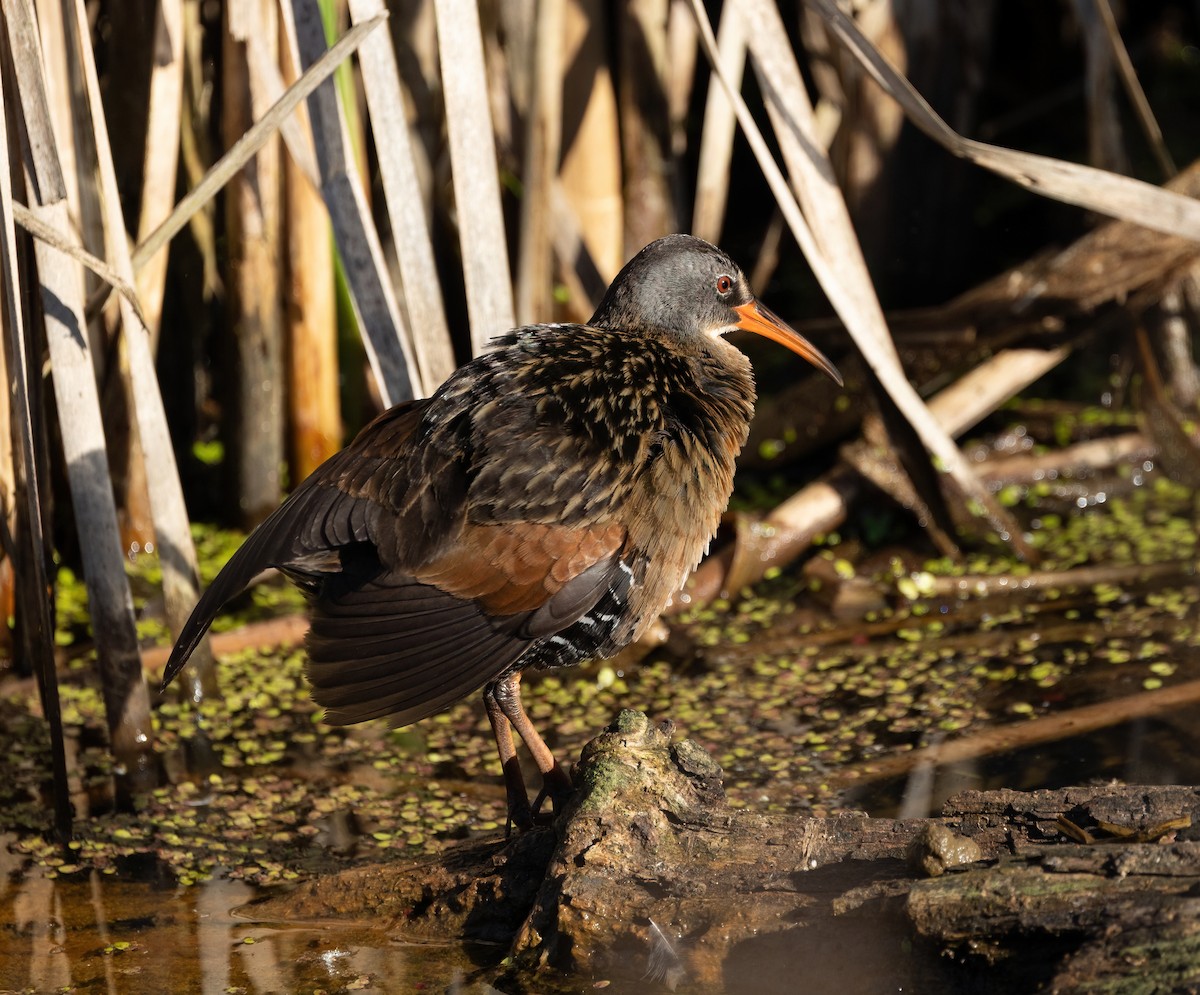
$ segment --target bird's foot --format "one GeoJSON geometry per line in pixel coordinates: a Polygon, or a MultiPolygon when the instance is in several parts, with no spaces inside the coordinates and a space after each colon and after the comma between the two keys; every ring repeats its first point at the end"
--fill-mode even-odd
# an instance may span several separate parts
{"type": "Polygon", "coordinates": [[[551,822],[562,810],[574,790],[569,774],[555,761],[553,768],[544,775],[542,786],[531,807],[533,818],[538,822],[551,822]],[[549,816],[541,816],[541,808],[547,798],[551,801],[552,812],[549,816]]]}
{"type": "Polygon", "coordinates": [[[505,839],[511,838],[514,827],[518,832],[525,832],[533,828],[536,823],[535,813],[526,796],[518,800],[509,799],[505,832],[505,839]]]}
{"type": "Polygon", "coordinates": [[[507,783],[507,818],[505,834],[506,838],[511,837],[514,828],[519,832],[524,832],[539,826],[549,825],[563,809],[573,790],[570,776],[557,764],[544,776],[542,786],[531,806],[522,781],[519,785],[514,780],[507,783]],[[551,810],[543,813],[542,808],[548,798],[551,803],[551,810]]]}

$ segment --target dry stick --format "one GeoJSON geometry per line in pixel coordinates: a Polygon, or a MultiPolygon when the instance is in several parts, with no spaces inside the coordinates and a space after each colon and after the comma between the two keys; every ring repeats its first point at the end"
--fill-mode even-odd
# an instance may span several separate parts
{"type": "Polygon", "coordinates": [[[1086,474],[1109,468],[1123,462],[1137,462],[1152,459],[1158,451],[1157,445],[1140,432],[1129,432],[1121,435],[1085,441],[1061,449],[1039,454],[1027,453],[992,457],[980,464],[978,470],[980,476],[994,487],[1015,483],[1030,483],[1086,474]]]}
{"type": "Polygon", "coordinates": [[[1200,564],[1195,561],[1180,561],[1142,564],[1094,566],[1055,571],[1039,571],[1023,574],[943,576],[923,575],[917,584],[922,597],[936,598],[957,597],[992,597],[1021,592],[1070,588],[1089,588],[1099,585],[1123,586],[1165,579],[1178,580],[1194,577],[1200,564]]]}
{"type": "MultiPolygon", "coordinates": [[[[211,147],[211,110],[212,88],[207,84],[205,34],[201,21],[201,0],[184,0],[184,96],[181,109],[180,146],[181,182],[185,189],[192,189],[201,183],[217,154],[211,147]]],[[[214,225],[216,207],[210,203],[192,213],[186,223],[202,263],[202,293],[205,298],[217,298],[223,293],[217,238],[214,225]]]]}
{"type": "MultiPolygon", "coordinates": [[[[147,470],[147,482],[162,571],[165,613],[172,633],[179,633],[199,595],[198,565],[185,502],[157,377],[150,335],[130,300],[120,297],[121,319],[128,353],[134,410],[147,470]]],[[[88,43],[86,12],[82,0],[76,0],[77,35],[92,126],[95,134],[99,179],[105,208],[108,251],[121,278],[132,282],[133,270],[119,198],[118,187],[93,53],[88,43]]],[[[189,679],[192,697],[217,691],[210,650],[203,643],[189,664],[189,679]]]]}
{"type": "MultiPolygon", "coordinates": [[[[430,225],[424,211],[395,55],[389,34],[381,31],[364,44],[360,52],[360,64],[386,205],[389,216],[414,349],[424,388],[431,389],[444,381],[456,366],[431,239],[430,225]]],[[[356,24],[384,13],[383,0],[350,0],[350,16],[356,24]]]]}
{"type": "Polygon", "coordinates": [[[574,208],[561,181],[552,183],[551,196],[553,218],[551,227],[555,253],[560,263],[559,271],[568,289],[570,303],[575,312],[574,319],[584,321],[592,314],[607,288],[608,282],[604,277],[590,251],[574,208]]]}
{"type": "Polygon", "coordinates": [[[683,165],[683,160],[688,148],[688,119],[696,72],[697,52],[696,26],[690,10],[688,0],[669,0],[665,42],[665,73],[664,88],[668,113],[672,167],[678,175],[683,165]]]}
{"type": "MultiPolygon", "coordinates": [[[[414,358],[410,334],[404,322],[354,158],[346,121],[336,87],[331,83],[314,91],[308,103],[324,198],[331,217],[336,243],[343,262],[359,328],[385,407],[428,392],[414,358]]],[[[295,64],[315,64],[325,47],[324,28],[317,0],[294,0],[282,6],[286,34],[295,64]]],[[[349,34],[367,25],[352,28],[349,34]]]]}
{"type": "Polygon", "coordinates": [[[493,128],[488,103],[482,38],[477,7],[473,0],[435,0],[438,41],[458,226],[473,354],[485,352],[491,338],[514,326],[514,311],[508,255],[501,205],[493,128]]]}
{"type": "MultiPolygon", "coordinates": [[[[777,208],[773,213],[762,238],[758,255],[751,274],[751,286],[764,287],[769,283],[778,265],[780,248],[784,227],[784,217],[777,208]]],[[[815,128],[820,147],[826,151],[830,149],[841,122],[841,110],[826,100],[822,100],[815,109],[815,128]]]]}
{"type": "Polygon", "coordinates": [[[1091,0],[1100,18],[1121,78],[1140,125],[1165,177],[1169,179],[1177,174],[1178,170],[1164,141],[1163,135],[1138,78],[1116,22],[1109,0],[1091,0]]]}
{"type": "MultiPolygon", "coordinates": [[[[90,167],[94,154],[86,128],[79,128],[72,115],[71,106],[77,84],[74,67],[66,53],[69,20],[65,20],[68,7],[59,0],[34,0],[41,46],[43,72],[52,125],[56,130],[56,145],[76,239],[86,249],[97,255],[103,254],[104,236],[99,195],[90,167]]],[[[108,340],[105,326],[89,317],[88,332],[97,366],[97,378],[102,384],[108,380],[108,340]]],[[[89,274],[84,274],[84,284],[89,291],[99,289],[89,274]]]]}
{"type": "MultiPolygon", "coordinates": [[[[154,57],[151,72],[140,215],[138,219],[138,241],[142,241],[169,215],[174,202],[178,170],[184,79],[184,27],[183,0],[160,0],[155,5],[154,57]]],[[[137,276],[138,293],[145,306],[146,313],[142,319],[149,330],[152,352],[157,352],[163,306],[169,247],[165,246],[149,258],[137,276]]]]}
{"type": "MultiPolygon", "coordinates": [[[[1083,237],[1048,262],[1007,272],[958,298],[938,313],[972,316],[998,299],[1010,301],[1004,314],[1017,315],[1036,306],[1039,301],[1072,300],[1072,313],[1089,312],[1111,302],[1135,299],[1148,284],[1193,262],[1197,251],[1192,242],[1179,238],[1164,238],[1128,222],[1112,222],[1083,237]]],[[[779,506],[758,529],[775,531],[762,539],[760,560],[743,559],[756,571],[746,576],[759,578],[768,566],[783,566],[801,553],[816,535],[835,528],[845,519],[846,503],[859,486],[853,476],[840,468],[779,506]]],[[[996,355],[972,374],[972,388],[957,395],[963,400],[932,400],[931,405],[938,417],[947,417],[946,427],[955,435],[955,424],[970,425],[989,405],[1023,389],[1029,377],[1036,378],[1062,357],[1059,350],[1010,350],[996,355]]],[[[699,602],[715,596],[722,589],[725,569],[732,554],[727,552],[702,564],[692,581],[691,596],[699,602]]],[[[1200,180],[1200,163],[1189,167],[1171,183],[1177,190],[1192,192],[1200,180]]]]}
{"type": "Polygon", "coordinates": [[[856,787],[886,779],[904,776],[920,766],[944,766],[1083,735],[1118,724],[1165,714],[1186,706],[1200,703],[1200,679],[1082,707],[1066,712],[983,730],[977,734],[931,746],[847,766],[820,780],[823,785],[840,788],[856,787]]]}
{"type": "MultiPolygon", "coordinates": [[[[1071,298],[1075,312],[1088,312],[1113,301],[1134,298],[1149,283],[1192,262],[1196,253],[1193,243],[1180,238],[1163,238],[1127,222],[1114,222],[1101,227],[1057,255],[1052,261],[1007,272],[957,299],[938,313],[972,316],[998,299],[1011,301],[1005,313],[1017,314],[1035,306],[1038,301],[1071,298]]],[[[815,536],[837,527],[845,518],[847,503],[857,491],[858,480],[841,467],[803,490],[754,527],[759,534],[753,554],[740,555],[747,581],[759,578],[768,567],[785,565],[805,550],[815,536]]],[[[1001,353],[983,367],[974,383],[997,396],[1021,389],[1022,383],[988,372],[993,369],[1035,377],[1055,359],[1055,352],[1041,353],[1036,350],[1015,350],[1012,355],[1001,353]]],[[[692,600],[707,601],[723,589],[732,551],[727,549],[700,566],[688,590],[692,600]]],[[[1191,192],[1200,176],[1200,164],[1188,168],[1173,183],[1176,189],[1191,192]]],[[[936,400],[932,402],[950,417],[975,416],[971,410],[936,400]]],[[[969,404],[985,400],[974,388],[964,393],[969,404]]]]}
{"type": "Polygon", "coordinates": [[[525,156],[521,210],[520,247],[518,262],[517,322],[527,324],[546,320],[551,316],[553,275],[551,233],[554,223],[554,201],[553,194],[561,148],[562,96],[561,52],[564,27],[564,0],[540,0],[537,6],[530,108],[526,119],[525,156]]]}
{"type": "MultiPolygon", "coordinates": [[[[153,775],[150,759],[154,745],[148,691],[141,672],[131,594],[125,572],[93,364],[85,333],[81,282],[75,265],[41,241],[34,242],[63,446],[81,549],[93,631],[95,635],[112,750],[132,781],[118,782],[120,790],[141,789],[153,775]]],[[[28,0],[4,5],[20,97],[30,141],[29,156],[36,215],[52,227],[70,231],[64,184],[48,119],[32,10],[28,0]]]]}
{"type": "MultiPolygon", "coordinates": [[[[246,38],[246,55],[257,106],[268,106],[276,103],[287,90],[280,67],[281,61],[277,37],[252,34],[246,38]]],[[[302,104],[280,123],[279,130],[292,161],[316,190],[320,187],[320,177],[306,107],[302,104]]],[[[386,31],[367,38],[360,47],[360,54],[375,39],[386,36],[386,31]]],[[[293,81],[296,74],[293,70],[293,81]]]]}
{"type": "MultiPolygon", "coordinates": [[[[914,433],[901,452],[909,453],[904,465],[914,483],[915,506],[924,508],[926,496],[939,486],[932,480],[926,481],[926,494],[916,495],[923,476],[931,477],[926,450],[939,458],[962,490],[977,501],[993,531],[1026,560],[1034,554],[1013,518],[977,479],[950,436],[944,432],[906,379],[870,278],[852,222],[826,150],[828,136],[821,134],[818,118],[812,106],[778,9],[764,0],[741,0],[740,8],[747,21],[750,52],[762,87],[766,107],[795,191],[821,252],[856,306],[856,323],[847,322],[847,328],[888,397],[879,397],[880,406],[892,433],[914,433]]],[[[953,543],[945,534],[948,524],[930,524],[933,540],[954,553],[953,543]]]]}
{"type": "MultiPolygon", "coordinates": [[[[4,311],[0,310],[0,384],[8,385],[10,389],[0,390],[0,528],[6,529],[4,542],[0,544],[0,617],[7,619],[17,617],[14,603],[16,592],[13,564],[16,553],[15,544],[7,541],[14,533],[18,508],[15,501],[17,486],[16,454],[14,447],[17,438],[13,425],[13,409],[15,401],[11,391],[12,380],[8,375],[9,360],[4,329],[8,326],[4,311]]],[[[0,654],[6,646],[11,647],[10,636],[6,626],[0,629],[0,654]]],[[[0,309],[3,308],[3,299],[0,295],[0,309]]]]}
{"type": "Polygon", "coordinates": [[[42,506],[28,381],[29,351],[25,337],[22,306],[19,299],[18,274],[14,219],[10,209],[14,205],[9,156],[4,74],[0,72],[0,295],[9,342],[11,396],[17,429],[16,457],[23,471],[26,531],[23,541],[28,562],[22,562],[19,579],[25,592],[24,603],[33,602],[33,611],[24,624],[34,656],[31,662],[37,677],[42,706],[49,728],[54,786],[55,829],[61,843],[70,840],[72,829],[72,811],[53,646],[54,621],[50,603],[51,583],[43,554],[45,543],[41,513],[42,506]]]}
{"type": "Polygon", "coordinates": [[[902,75],[895,70],[836,4],[835,0],[806,0],[874,80],[901,105],[914,125],[953,154],[990,170],[1035,193],[1168,234],[1200,242],[1200,202],[1165,189],[1099,169],[967,139],[954,132],[902,75]]]}
{"type": "Polygon", "coordinates": [[[121,277],[113,267],[85,250],[67,234],[56,229],[47,224],[25,206],[15,202],[12,206],[14,221],[36,238],[48,244],[81,264],[118,292],[133,309],[140,323],[146,324],[142,308],[133,283],[121,277]]]}
{"type": "MultiPolygon", "coordinates": [[[[734,109],[721,86],[709,86],[701,133],[692,228],[694,234],[711,242],[717,242],[721,233],[727,202],[736,119],[734,109]]],[[[745,19],[736,3],[725,3],[722,8],[717,37],[718,58],[730,83],[740,89],[746,57],[745,19]]]]}
{"type": "MultiPolygon", "coordinates": [[[[298,646],[302,643],[309,628],[309,619],[303,615],[288,615],[266,621],[250,623],[229,631],[212,633],[209,637],[214,655],[222,657],[248,649],[267,649],[298,646]]],[[[171,652],[170,646],[156,646],[145,650],[142,655],[142,664],[147,673],[153,674],[163,670],[171,652]]]]}
{"type": "Polygon", "coordinates": [[[624,221],[626,257],[664,233],[679,230],[679,208],[673,196],[673,187],[678,186],[672,174],[675,164],[671,155],[666,88],[667,65],[666,32],[669,0],[628,0],[615,6],[617,57],[621,69],[617,84],[623,176],[624,221]]]}
{"type": "Polygon", "coordinates": [[[1018,348],[1002,350],[965,374],[929,400],[929,409],[950,435],[959,437],[1017,393],[1059,365],[1071,352],[1069,345],[1052,349],[1018,348]]]}
{"type": "Polygon", "coordinates": [[[822,152],[813,112],[776,10],[767,0],[741,0],[740,9],[747,18],[750,50],[762,78],[767,105],[776,124],[776,134],[804,205],[803,212],[772,156],[744,101],[721,72],[711,28],[699,0],[692,3],[709,61],[734,104],[740,122],[782,212],[826,294],[853,337],[859,350],[904,418],[963,491],[978,502],[996,533],[1021,553],[1032,555],[1013,519],[978,480],[950,435],[942,428],[904,375],[828,157],[822,152]]]}

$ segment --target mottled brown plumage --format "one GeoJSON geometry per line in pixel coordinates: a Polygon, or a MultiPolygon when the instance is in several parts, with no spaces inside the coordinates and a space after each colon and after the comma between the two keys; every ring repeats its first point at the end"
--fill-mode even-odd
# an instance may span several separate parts
{"type": "Polygon", "coordinates": [[[268,565],[280,568],[310,596],[312,623],[307,643],[313,697],[335,725],[388,716],[396,724],[415,722],[481,687],[505,772],[511,819],[527,826],[533,817],[515,754],[512,728],[524,739],[545,779],[543,791],[559,804],[570,784],[523,711],[519,683],[521,670],[568,665],[617,652],[650,626],[706,550],[731,493],[735,460],[747,437],[755,396],[749,362],[720,336],[740,326],[778,340],[837,377],[825,358],[755,301],[739,268],[714,246],[681,234],[649,244],[621,271],[588,325],[536,325],[517,329],[498,339],[497,348],[462,367],[430,398],[396,406],[368,425],[351,445],[321,466],[251,535],[202,597],[170,655],[163,686],[180,670],[220,607],[268,565]]]}

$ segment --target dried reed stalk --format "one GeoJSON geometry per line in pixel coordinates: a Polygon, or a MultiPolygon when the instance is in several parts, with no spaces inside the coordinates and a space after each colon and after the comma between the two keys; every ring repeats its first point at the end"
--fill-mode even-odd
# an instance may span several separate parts
{"type": "Polygon", "coordinates": [[[750,50],[762,82],[766,103],[795,187],[795,198],[775,163],[743,100],[722,76],[710,25],[698,0],[692,0],[706,52],[736,109],[740,121],[786,220],[824,290],[855,341],[862,356],[897,409],[896,423],[904,428],[902,418],[965,493],[976,500],[994,531],[1024,556],[1032,553],[1011,517],[978,480],[951,437],[937,423],[903,373],[833,171],[826,154],[821,150],[814,115],[776,8],[764,0],[741,0],[740,8],[746,16],[750,50]]]}
{"type": "Polygon", "coordinates": [[[679,230],[679,219],[672,188],[675,179],[671,154],[670,135],[666,90],[666,37],[668,0],[631,0],[618,6],[618,95],[624,187],[625,255],[630,257],[645,244],[667,233],[679,230]]]}
{"type": "MultiPolygon", "coordinates": [[[[288,456],[292,484],[300,482],[341,447],[343,434],[339,393],[338,334],[332,234],[329,217],[319,191],[296,159],[297,142],[286,141],[289,154],[284,160],[286,276],[283,289],[287,343],[289,447],[288,456]]],[[[292,83],[298,72],[284,47],[285,80],[292,83]]],[[[302,143],[307,143],[315,175],[316,162],[309,135],[302,135],[302,143]]]]}
{"type": "MultiPolygon", "coordinates": [[[[737,124],[733,106],[720,85],[709,85],[701,133],[698,168],[692,220],[692,233],[711,242],[718,242],[722,230],[729,190],[729,179],[734,139],[737,124]]],[[[717,35],[718,60],[731,85],[740,90],[746,57],[745,19],[736,3],[725,3],[722,8],[717,35]]]]}
{"type": "MultiPolygon", "coordinates": [[[[243,526],[252,527],[277,508],[282,494],[284,388],[281,250],[281,168],[279,139],[275,136],[261,146],[256,155],[230,182],[226,205],[230,295],[228,299],[236,360],[234,367],[231,417],[226,419],[227,460],[232,465],[239,512],[243,526]]],[[[271,48],[270,55],[277,57],[274,41],[279,35],[273,0],[248,0],[226,7],[223,62],[223,108],[222,125],[227,145],[231,146],[270,108],[269,98],[252,71],[247,54],[248,38],[271,48]]]]}
{"type": "MultiPolygon", "coordinates": [[[[141,204],[138,222],[138,241],[142,241],[167,218],[174,204],[182,122],[184,74],[184,8],[182,0],[160,0],[155,5],[154,60],[151,74],[141,204]]],[[[165,245],[147,259],[137,276],[138,295],[143,305],[145,322],[150,334],[152,351],[157,352],[170,246],[165,245]]]]}
{"type": "Polygon", "coordinates": [[[967,139],[953,131],[910,84],[878,52],[847,15],[838,8],[834,0],[808,0],[839,41],[880,86],[900,103],[911,122],[952,154],[990,170],[1035,193],[1122,220],[1131,221],[1158,232],[1200,241],[1200,202],[1138,180],[1086,166],[967,139]]]}
{"type": "Polygon", "coordinates": [[[435,0],[439,52],[462,262],[473,354],[487,350],[490,339],[515,325],[508,251],[501,206],[494,137],[478,13],[474,0],[435,0]]]}
{"type": "MultiPolygon", "coordinates": [[[[163,573],[164,609],[171,632],[179,633],[199,595],[197,559],[163,403],[156,376],[151,336],[130,299],[120,297],[121,326],[128,358],[127,375],[147,482],[154,533],[163,573]]],[[[118,184],[93,54],[86,40],[87,16],[82,0],[75,0],[77,59],[82,68],[87,107],[76,114],[90,119],[97,156],[98,185],[103,194],[108,252],[120,277],[132,282],[133,268],[118,192],[118,184]]],[[[205,642],[191,658],[188,677],[193,698],[217,692],[211,655],[205,642]]]]}
{"type": "MultiPolygon", "coordinates": [[[[435,261],[429,222],[425,214],[396,59],[389,34],[380,31],[365,42],[360,52],[363,81],[388,213],[416,360],[421,373],[422,392],[429,392],[452,373],[456,365],[435,261]]],[[[350,14],[355,24],[379,16],[384,10],[382,0],[350,0],[350,14]]]]}
{"type": "MultiPolygon", "coordinates": [[[[141,673],[131,593],[127,582],[110,477],[95,374],[85,332],[82,285],[76,264],[39,240],[35,252],[71,497],[78,529],[94,637],[96,641],[112,752],[136,785],[127,782],[123,787],[143,789],[153,777],[153,736],[147,687],[141,673]]],[[[35,202],[31,209],[45,223],[64,232],[71,231],[65,188],[49,118],[32,7],[28,0],[17,0],[4,8],[21,104],[28,133],[31,195],[35,202]]]]}
{"type": "MultiPolygon", "coordinates": [[[[324,199],[331,219],[363,341],[385,407],[423,393],[419,369],[413,357],[411,343],[387,269],[380,240],[373,223],[352,149],[342,106],[334,84],[318,87],[309,98],[308,105],[324,199]]],[[[325,56],[326,46],[323,23],[316,0],[293,0],[281,7],[285,34],[293,63],[309,68],[325,56]]],[[[383,22],[377,19],[350,29],[345,37],[383,22]]]]}
{"type": "Polygon", "coordinates": [[[38,679],[39,694],[49,730],[54,788],[54,825],[61,842],[70,839],[73,818],[54,655],[54,620],[50,597],[51,588],[42,519],[42,501],[33,405],[27,371],[31,364],[25,335],[14,221],[10,208],[14,205],[8,137],[6,74],[0,74],[0,306],[3,310],[0,325],[6,340],[5,354],[13,360],[3,383],[10,388],[16,419],[14,466],[14,483],[19,475],[21,487],[5,494],[5,544],[14,559],[15,599],[21,610],[19,629],[31,666],[38,679]],[[14,520],[24,525],[14,536],[6,530],[10,510],[14,520]],[[24,500],[18,508],[13,502],[22,496],[24,500]]]}
{"type": "Polygon", "coordinates": [[[531,97],[526,122],[516,320],[520,325],[546,320],[551,316],[553,283],[552,264],[553,191],[561,149],[562,89],[561,47],[564,29],[564,0],[540,0],[537,8],[531,97]]]}
{"type": "MultiPolygon", "coordinates": [[[[572,76],[590,79],[590,86],[564,92],[564,119],[577,122],[572,133],[562,136],[563,146],[560,168],[561,189],[572,212],[579,239],[605,287],[615,276],[625,259],[620,128],[612,69],[608,56],[611,40],[605,15],[608,7],[604,0],[567,0],[560,65],[571,68],[572,76]]],[[[556,248],[568,284],[577,280],[585,287],[590,277],[576,266],[577,252],[564,253],[556,248]]],[[[560,220],[555,222],[554,238],[558,247],[562,233],[560,220]]],[[[591,315],[586,302],[573,310],[591,315]]],[[[593,291],[591,303],[599,302],[593,291]]]]}

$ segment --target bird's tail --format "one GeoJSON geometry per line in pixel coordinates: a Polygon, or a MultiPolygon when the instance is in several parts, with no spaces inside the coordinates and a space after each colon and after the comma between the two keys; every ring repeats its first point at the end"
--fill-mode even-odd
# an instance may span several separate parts
{"type": "Polygon", "coordinates": [[[201,596],[183,627],[171,651],[159,690],[163,692],[182,669],[203,638],[221,608],[230,600],[238,595],[261,569],[248,540],[235,554],[201,596]]]}
{"type": "Polygon", "coordinates": [[[180,672],[202,639],[222,607],[246,588],[254,577],[268,567],[280,565],[293,551],[297,517],[306,511],[311,502],[313,488],[303,486],[253,531],[201,596],[175,642],[165,668],[160,688],[160,694],[180,672]]]}

